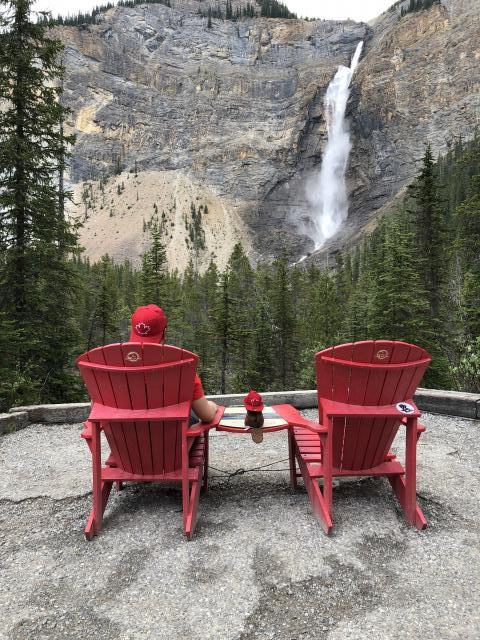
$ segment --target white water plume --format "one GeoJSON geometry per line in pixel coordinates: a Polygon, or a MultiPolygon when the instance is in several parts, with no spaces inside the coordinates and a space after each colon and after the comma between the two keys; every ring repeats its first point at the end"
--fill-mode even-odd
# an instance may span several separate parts
{"type": "Polygon", "coordinates": [[[350,67],[340,66],[338,70],[328,87],[325,98],[325,108],[328,138],[322,161],[320,173],[310,180],[307,189],[307,198],[312,208],[312,222],[311,237],[315,244],[315,249],[320,248],[325,241],[336,233],[347,216],[348,212],[348,201],[345,182],[345,176],[351,145],[349,131],[345,118],[346,107],[350,92],[350,82],[359,61],[363,45],[363,40],[357,46],[355,53],[351,61],[350,67]]]}

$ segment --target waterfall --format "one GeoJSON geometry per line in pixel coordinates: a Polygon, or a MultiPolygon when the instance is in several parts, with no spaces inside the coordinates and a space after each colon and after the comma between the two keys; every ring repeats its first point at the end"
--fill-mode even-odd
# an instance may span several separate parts
{"type": "Polygon", "coordinates": [[[351,145],[349,132],[345,118],[345,113],[350,90],[350,83],[360,58],[363,40],[357,46],[349,68],[341,65],[327,88],[324,104],[325,108],[328,138],[321,165],[320,174],[310,181],[307,191],[307,197],[312,209],[312,239],[317,250],[329,238],[334,235],[348,215],[348,201],[345,182],[345,176],[351,145]]]}

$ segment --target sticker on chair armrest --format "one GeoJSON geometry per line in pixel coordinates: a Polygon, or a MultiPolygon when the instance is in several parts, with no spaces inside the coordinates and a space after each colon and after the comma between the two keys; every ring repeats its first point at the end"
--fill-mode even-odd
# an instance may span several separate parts
{"type": "Polygon", "coordinates": [[[416,410],[415,409],[411,404],[405,402],[401,402],[396,404],[396,409],[400,412],[407,415],[412,413],[416,410]]]}

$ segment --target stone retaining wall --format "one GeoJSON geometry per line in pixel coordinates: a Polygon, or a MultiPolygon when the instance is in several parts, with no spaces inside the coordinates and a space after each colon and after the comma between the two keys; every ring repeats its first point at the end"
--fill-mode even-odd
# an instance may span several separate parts
{"type": "MultiPolygon", "coordinates": [[[[80,423],[88,417],[91,403],[72,403],[68,404],[35,405],[11,408],[9,413],[0,415],[0,434],[17,430],[26,426],[31,423],[61,424],[66,423],[80,423]]],[[[425,412],[464,417],[472,419],[480,419],[480,394],[475,394],[442,390],[418,389],[414,399],[420,409],[425,412]]],[[[263,393],[264,402],[269,405],[286,403],[291,404],[300,409],[317,408],[317,397],[316,390],[302,390],[298,391],[263,393]]],[[[218,404],[229,406],[242,404],[245,394],[234,394],[223,396],[207,396],[218,404]]]]}

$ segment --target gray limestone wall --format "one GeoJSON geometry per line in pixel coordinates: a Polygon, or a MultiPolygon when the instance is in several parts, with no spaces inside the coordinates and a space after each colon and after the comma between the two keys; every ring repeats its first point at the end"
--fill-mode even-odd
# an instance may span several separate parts
{"type": "MultiPolygon", "coordinates": [[[[79,423],[87,419],[90,409],[90,403],[71,403],[67,404],[51,404],[14,407],[7,414],[0,414],[0,434],[12,432],[22,428],[31,423],[60,424],[79,423]]],[[[473,419],[480,419],[480,394],[476,394],[443,390],[423,389],[419,388],[414,399],[421,411],[432,413],[455,416],[473,419]]],[[[266,405],[290,403],[298,409],[310,409],[318,407],[316,390],[299,390],[264,393],[263,398],[266,405]]],[[[225,395],[207,396],[218,404],[226,406],[242,405],[244,394],[225,395]]]]}

